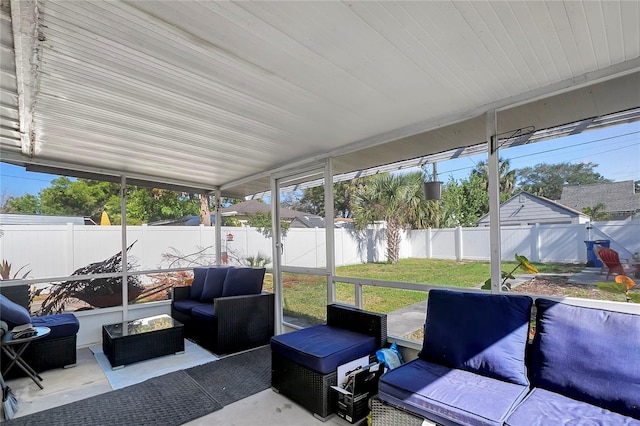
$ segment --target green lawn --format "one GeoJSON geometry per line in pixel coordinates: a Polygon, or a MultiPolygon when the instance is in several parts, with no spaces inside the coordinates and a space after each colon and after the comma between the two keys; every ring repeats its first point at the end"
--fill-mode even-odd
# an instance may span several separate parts
{"type": "MultiPolygon", "coordinates": [[[[490,275],[490,264],[486,262],[410,258],[401,260],[395,265],[384,263],[373,263],[337,267],[337,275],[351,277],[369,278],[379,280],[420,283],[462,287],[479,287],[490,275]]],[[[283,276],[284,314],[306,319],[308,323],[319,323],[325,321],[326,309],[326,279],[322,277],[287,273],[283,276]]],[[[426,292],[368,286],[363,289],[364,309],[386,313],[426,299],[426,292]]],[[[336,300],[354,304],[354,289],[352,284],[344,283],[336,283],[336,300]]],[[[577,265],[536,265],[540,272],[551,273],[577,272],[582,268],[577,265]]],[[[517,265],[513,262],[503,262],[503,270],[509,271],[517,265]]],[[[271,277],[269,275],[265,282],[265,290],[272,291],[271,277]]]]}

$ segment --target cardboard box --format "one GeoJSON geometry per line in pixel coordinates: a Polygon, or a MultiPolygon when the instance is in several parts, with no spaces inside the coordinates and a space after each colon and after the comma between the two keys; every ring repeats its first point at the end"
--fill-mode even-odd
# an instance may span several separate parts
{"type": "Polygon", "coordinates": [[[367,416],[369,412],[369,408],[368,404],[369,398],[377,393],[378,381],[384,370],[383,365],[378,363],[369,364],[369,357],[364,357],[360,359],[338,367],[338,386],[332,386],[337,398],[337,414],[346,420],[351,423],[355,423],[367,416]]]}

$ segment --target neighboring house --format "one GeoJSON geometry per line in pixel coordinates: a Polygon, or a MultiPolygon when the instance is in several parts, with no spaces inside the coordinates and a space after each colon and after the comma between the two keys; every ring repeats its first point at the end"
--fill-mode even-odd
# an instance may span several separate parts
{"type": "Polygon", "coordinates": [[[325,221],[323,217],[317,216],[304,216],[302,217],[297,217],[293,219],[290,223],[290,228],[325,228],[325,221]]]}
{"type": "Polygon", "coordinates": [[[559,202],[567,206],[580,211],[588,207],[594,207],[600,203],[604,204],[606,213],[610,214],[610,220],[626,220],[633,219],[640,211],[640,193],[635,193],[634,181],[628,180],[629,181],[600,183],[574,186],[564,186],[562,192],[559,202]]]}
{"type": "Polygon", "coordinates": [[[201,221],[200,216],[182,216],[184,217],[173,219],[169,219],[148,223],[149,226],[199,226],[201,221]]]}
{"type": "MultiPolygon", "coordinates": [[[[271,213],[271,205],[257,200],[250,200],[224,207],[219,210],[222,217],[234,217],[240,221],[245,226],[250,216],[254,215],[259,212],[266,214],[264,215],[271,213]]],[[[294,210],[282,207],[280,210],[280,214],[281,220],[292,222],[295,218],[301,218],[302,221],[306,218],[320,218],[320,216],[311,215],[308,213],[294,210]]]]}
{"type": "MultiPolygon", "coordinates": [[[[234,217],[240,221],[242,225],[246,225],[249,217],[259,212],[266,214],[271,213],[271,205],[257,200],[250,200],[219,209],[221,217],[234,217]]],[[[303,228],[313,228],[317,227],[324,228],[324,220],[322,217],[286,208],[280,208],[281,219],[290,222],[292,227],[303,228]]],[[[149,226],[196,226],[200,225],[200,216],[185,216],[180,218],[170,219],[149,223],[149,226]]],[[[211,225],[215,225],[215,212],[211,213],[211,225]]]]}
{"type": "MultiPolygon", "coordinates": [[[[525,191],[523,191],[501,204],[500,209],[500,222],[501,226],[511,226],[539,224],[574,224],[585,223],[589,221],[589,217],[581,212],[558,203],[543,197],[534,195],[525,191]]],[[[487,214],[477,221],[478,226],[489,226],[489,215],[487,214]]]]}
{"type": "Polygon", "coordinates": [[[0,214],[0,225],[65,225],[70,223],[76,225],[97,225],[90,217],[68,216],[45,215],[33,214],[1,213],[0,214]]]}

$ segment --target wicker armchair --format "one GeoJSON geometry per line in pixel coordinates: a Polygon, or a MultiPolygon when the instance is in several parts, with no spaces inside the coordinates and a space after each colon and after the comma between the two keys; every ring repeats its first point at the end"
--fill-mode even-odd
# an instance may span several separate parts
{"type": "MultiPolygon", "coordinates": [[[[0,313],[10,305],[6,303],[13,303],[12,308],[24,310],[25,320],[21,323],[30,323],[38,327],[48,327],[52,330],[49,335],[30,344],[22,355],[22,359],[38,373],[51,369],[72,367],[76,365],[76,356],[77,334],[79,327],[79,322],[75,315],[70,313],[30,317],[26,306],[22,305],[24,299],[18,299],[15,303],[7,297],[1,304],[5,307],[0,307],[0,313]]],[[[12,368],[3,377],[10,378],[23,376],[24,372],[18,368],[12,368]]],[[[9,361],[8,357],[2,352],[0,363],[4,367],[9,361]]]]}
{"type": "MultiPolygon", "coordinates": [[[[283,335],[274,337],[271,342],[272,352],[272,389],[285,396],[312,412],[314,416],[324,421],[332,414],[336,412],[336,401],[332,394],[330,387],[337,384],[337,365],[329,367],[325,364],[325,372],[321,372],[302,364],[288,355],[281,353],[278,342],[284,336],[293,335],[297,333],[303,337],[305,332],[317,327],[337,328],[368,336],[374,336],[375,342],[373,352],[387,344],[387,319],[386,315],[361,310],[353,307],[333,304],[327,306],[327,321],[325,325],[312,327],[283,335]]],[[[362,353],[347,359],[343,359],[338,365],[362,357],[362,353]]],[[[376,360],[375,353],[366,353],[370,355],[370,361],[376,360]]],[[[327,334],[327,339],[331,341],[331,335],[327,334]]],[[[313,349],[308,347],[303,350],[308,351],[313,349]]]]}

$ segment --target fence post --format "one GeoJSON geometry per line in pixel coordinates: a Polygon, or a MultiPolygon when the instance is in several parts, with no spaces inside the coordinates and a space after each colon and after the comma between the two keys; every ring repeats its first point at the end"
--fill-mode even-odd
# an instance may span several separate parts
{"type": "Polygon", "coordinates": [[[455,250],[456,260],[460,261],[463,257],[463,240],[462,227],[458,225],[455,229],[455,250]]]}
{"type": "Polygon", "coordinates": [[[533,262],[541,262],[541,242],[540,223],[535,223],[533,231],[534,231],[532,236],[534,240],[534,247],[532,252],[533,262]]]}
{"type": "MultiPolygon", "coordinates": [[[[315,268],[318,268],[319,261],[318,260],[319,253],[318,246],[318,231],[321,230],[317,227],[314,227],[314,232],[315,250],[314,248],[315,256],[314,255],[315,263],[315,268]]],[[[323,228],[323,232],[326,232],[325,228],[324,230],[323,228]]]]}
{"type": "Polygon", "coordinates": [[[74,266],[75,262],[74,231],[74,223],[67,223],[66,226],[67,251],[67,269],[66,274],[71,275],[75,270],[74,266]]]}
{"type": "Polygon", "coordinates": [[[426,258],[431,260],[432,256],[432,229],[430,226],[428,229],[427,227],[426,238],[426,258]]]}

